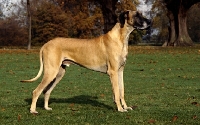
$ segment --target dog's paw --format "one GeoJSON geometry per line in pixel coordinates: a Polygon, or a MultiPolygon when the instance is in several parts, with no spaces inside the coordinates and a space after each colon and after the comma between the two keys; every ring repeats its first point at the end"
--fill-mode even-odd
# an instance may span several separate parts
{"type": "Polygon", "coordinates": [[[30,110],[30,113],[35,114],[39,114],[37,113],[39,112],[35,111],[30,110]]]}
{"type": "Polygon", "coordinates": [[[133,108],[131,107],[126,107],[123,109],[128,110],[133,110],[133,108]]]}
{"type": "Polygon", "coordinates": [[[129,112],[125,109],[118,109],[119,112],[129,112]]]}
{"type": "Polygon", "coordinates": [[[53,109],[49,107],[45,107],[46,110],[51,110],[53,109]]]}

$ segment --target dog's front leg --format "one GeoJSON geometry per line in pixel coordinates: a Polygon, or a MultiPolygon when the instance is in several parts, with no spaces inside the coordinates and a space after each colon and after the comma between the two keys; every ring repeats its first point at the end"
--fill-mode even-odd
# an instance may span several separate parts
{"type": "Polygon", "coordinates": [[[118,71],[109,71],[108,73],[110,77],[111,85],[112,83],[112,88],[114,96],[115,102],[117,106],[118,111],[123,112],[127,111],[126,110],[122,108],[120,101],[119,85],[118,82],[118,71]]]}
{"type": "Polygon", "coordinates": [[[124,86],[123,73],[124,67],[121,67],[118,73],[118,77],[119,81],[118,80],[119,84],[120,98],[122,106],[125,110],[129,110],[127,109],[132,110],[132,108],[131,107],[127,107],[127,105],[124,98],[124,86]]]}

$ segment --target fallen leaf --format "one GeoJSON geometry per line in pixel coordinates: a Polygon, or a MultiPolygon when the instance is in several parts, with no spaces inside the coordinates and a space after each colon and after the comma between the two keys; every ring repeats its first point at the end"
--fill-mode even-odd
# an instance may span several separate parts
{"type": "Polygon", "coordinates": [[[150,124],[155,124],[156,121],[152,119],[151,119],[147,122],[150,124]]]}
{"type": "Polygon", "coordinates": [[[197,105],[199,103],[195,102],[190,103],[193,105],[197,105]]]}
{"type": "Polygon", "coordinates": [[[103,97],[106,95],[102,94],[99,96],[103,98],[103,97]]]}
{"type": "Polygon", "coordinates": [[[127,117],[126,115],[126,119],[130,119],[131,117],[129,114],[127,117]]]}
{"type": "Polygon", "coordinates": [[[18,121],[22,120],[21,119],[21,115],[18,115],[18,121]]]}
{"type": "Polygon", "coordinates": [[[78,111],[78,109],[72,108],[70,109],[73,111],[78,111]]]}
{"type": "Polygon", "coordinates": [[[195,120],[196,118],[197,120],[197,115],[194,115],[192,118],[195,120]]]}
{"type": "Polygon", "coordinates": [[[68,106],[71,108],[74,107],[74,103],[72,103],[68,106]]]}
{"type": "Polygon", "coordinates": [[[175,115],[174,117],[173,115],[172,121],[175,122],[178,118],[179,117],[175,115]]]}
{"type": "Polygon", "coordinates": [[[196,106],[200,106],[199,102],[197,105],[196,103],[196,106]]]}

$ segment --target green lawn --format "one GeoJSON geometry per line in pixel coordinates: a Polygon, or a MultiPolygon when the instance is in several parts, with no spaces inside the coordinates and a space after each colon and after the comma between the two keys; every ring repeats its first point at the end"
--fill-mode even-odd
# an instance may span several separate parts
{"type": "Polygon", "coordinates": [[[173,124],[196,125],[200,124],[200,47],[176,48],[148,47],[139,46],[141,47],[130,47],[128,58],[124,73],[125,87],[125,97],[128,105],[133,106],[138,106],[134,110],[123,113],[117,112],[116,107],[112,99],[111,84],[107,75],[89,70],[76,66],[70,66],[67,71],[64,77],[51,94],[50,101],[50,106],[54,109],[51,111],[46,111],[43,107],[43,95],[38,99],[37,106],[38,115],[34,115],[29,113],[32,95],[31,94],[41,80],[41,78],[35,82],[31,83],[19,83],[20,80],[32,78],[38,73],[39,67],[39,50],[33,50],[29,51],[23,50],[0,50],[0,124],[12,124],[38,125],[57,124],[61,124],[65,125],[74,124],[80,125],[85,124],[89,125],[93,124],[97,125],[102,124],[109,124],[114,125],[119,124],[123,125],[128,124],[138,125],[145,124],[155,124],[160,125],[165,124],[173,124]]]}

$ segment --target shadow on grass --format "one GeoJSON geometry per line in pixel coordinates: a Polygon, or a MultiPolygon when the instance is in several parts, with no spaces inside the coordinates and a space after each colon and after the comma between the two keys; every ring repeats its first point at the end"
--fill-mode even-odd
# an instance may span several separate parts
{"type": "MultiPolygon", "coordinates": [[[[50,98],[49,102],[49,106],[52,103],[66,103],[73,104],[71,103],[78,104],[83,104],[90,105],[95,107],[99,107],[103,108],[103,107],[108,109],[109,110],[113,110],[113,107],[110,106],[105,104],[98,101],[97,102],[98,97],[94,96],[84,95],[78,95],[80,96],[75,96],[71,98],[50,98]]],[[[43,98],[39,98],[37,102],[37,107],[44,107],[44,100],[43,98]]],[[[32,99],[33,98],[28,98],[30,99],[25,99],[26,102],[30,105],[31,105],[32,99]]]]}

